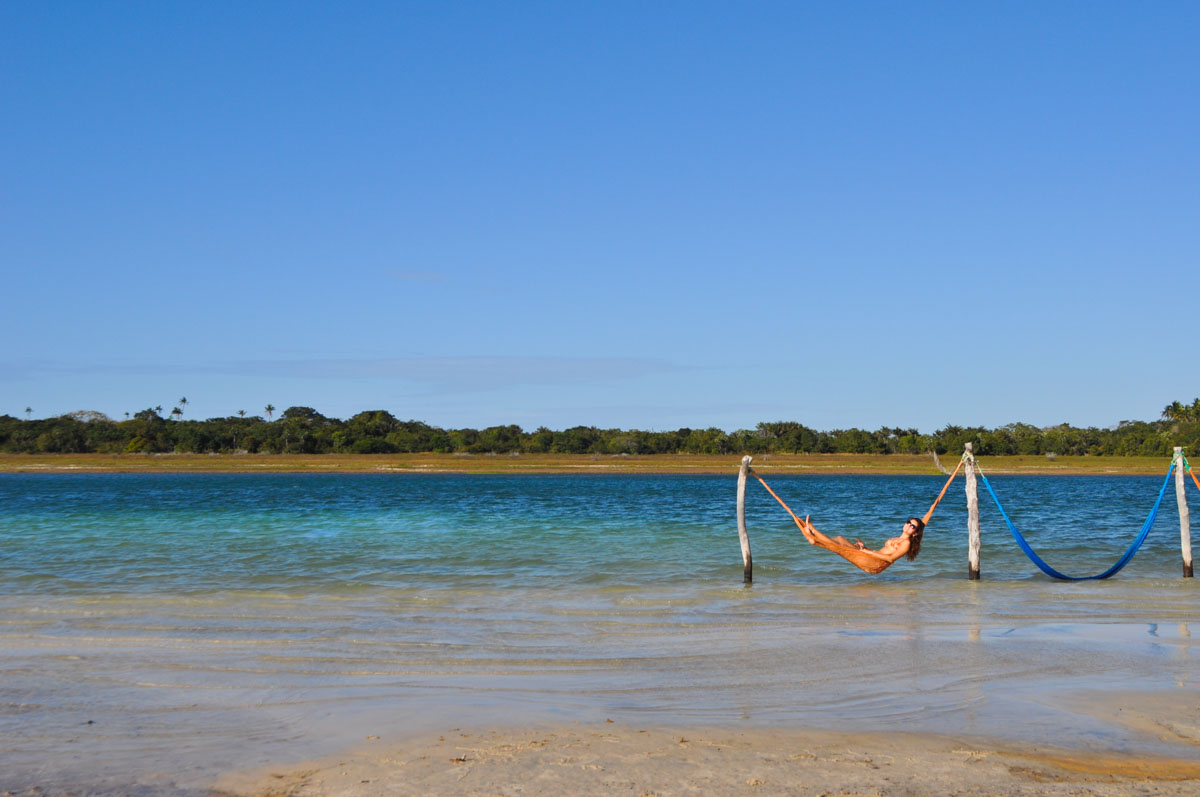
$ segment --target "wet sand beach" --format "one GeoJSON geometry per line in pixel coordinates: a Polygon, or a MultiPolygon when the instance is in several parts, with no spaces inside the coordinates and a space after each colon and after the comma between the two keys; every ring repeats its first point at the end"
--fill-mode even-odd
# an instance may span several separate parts
{"type": "Polygon", "coordinates": [[[604,724],[518,730],[449,729],[443,734],[399,744],[373,739],[358,750],[288,768],[270,768],[223,777],[215,789],[219,795],[321,797],[337,795],[565,795],[569,794],[722,795],[836,794],[841,795],[943,794],[974,795],[1193,795],[1200,789],[1200,760],[1084,752],[1050,747],[1024,747],[987,740],[950,738],[917,733],[861,733],[719,728],[661,729],[604,724]]]}
{"type": "Polygon", "coordinates": [[[169,600],[156,596],[7,604],[4,614],[5,711],[0,712],[0,793],[238,795],[463,794],[925,794],[1193,794],[1200,785],[1200,670],[1191,634],[1194,594],[1165,583],[1145,583],[1073,597],[1044,584],[953,584],[937,586],[771,587],[719,590],[689,600],[665,592],[558,594],[542,591],[433,597],[393,591],[335,595],[236,595],[169,600]],[[1079,615],[1108,607],[1106,622],[1079,622],[1079,615]]]}

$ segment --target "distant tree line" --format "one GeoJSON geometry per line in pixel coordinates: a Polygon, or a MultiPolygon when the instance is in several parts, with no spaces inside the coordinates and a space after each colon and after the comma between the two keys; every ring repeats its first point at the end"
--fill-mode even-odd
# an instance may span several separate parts
{"type": "Polygon", "coordinates": [[[444,429],[415,420],[403,421],[384,410],[364,411],[345,421],[327,417],[309,407],[290,407],[273,420],[274,407],[268,406],[267,417],[239,415],[205,420],[182,420],[179,411],[163,417],[161,407],[149,408],[119,422],[93,410],[36,420],[0,415],[0,451],[7,453],[337,453],[376,454],[425,452],[485,454],[550,453],[614,455],[625,454],[699,454],[840,453],[911,454],[960,452],[967,441],[979,455],[1055,455],[1166,456],[1176,444],[1200,452],[1200,398],[1191,404],[1171,403],[1157,422],[1125,421],[1113,428],[1078,428],[1065,424],[1047,427],[1016,423],[992,429],[949,425],[928,435],[911,428],[816,430],[795,421],[766,422],[730,433],[715,428],[666,431],[625,430],[578,426],[558,431],[542,427],[529,432],[514,424],[477,429],[444,429]]]}

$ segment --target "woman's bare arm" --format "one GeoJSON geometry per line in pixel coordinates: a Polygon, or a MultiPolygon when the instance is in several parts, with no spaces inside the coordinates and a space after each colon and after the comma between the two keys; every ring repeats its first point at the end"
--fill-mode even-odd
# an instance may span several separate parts
{"type": "Polygon", "coordinates": [[[860,548],[861,552],[879,560],[894,563],[904,555],[905,551],[899,551],[892,555],[885,554],[868,548],[860,548]]]}

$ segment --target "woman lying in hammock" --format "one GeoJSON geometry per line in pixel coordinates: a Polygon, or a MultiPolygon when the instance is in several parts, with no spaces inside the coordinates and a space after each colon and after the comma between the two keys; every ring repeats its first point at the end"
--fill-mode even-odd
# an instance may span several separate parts
{"type": "Polygon", "coordinates": [[[800,528],[805,537],[811,544],[820,546],[837,553],[868,573],[877,574],[905,555],[911,561],[918,555],[925,526],[924,521],[918,518],[910,518],[904,525],[901,536],[887,540],[879,551],[868,549],[860,539],[852,543],[840,536],[831,538],[819,531],[810,523],[810,516],[806,516],[800,528]]]}

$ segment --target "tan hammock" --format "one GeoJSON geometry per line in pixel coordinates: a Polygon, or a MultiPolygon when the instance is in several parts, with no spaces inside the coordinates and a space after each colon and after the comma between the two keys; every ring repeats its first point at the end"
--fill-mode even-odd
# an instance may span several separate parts
{"type": "MultiPolygon", "coordinates": [[[[820,533],[808,537],[818,546],[837,554],[867,573],[874,575],[883,572],[893,563],[851,545],[839,542],[820,533]]],[[[802,532],[806,532],[805,524],[753,469],[749,470],[754,476],[789,514],[802,532]]],[[[923,521],[927,525],[939,503],[962,466],[964,459],[960,462],[943,487],[940,493],[924,516],[923,521]]]]}
{"type": "Polygon", "coordinates": [[[811,539],[815,540],[816,545],[836,553],[864,571],[873,575],[880,573],[889,567],[892,562],[874,556],[859,549],[855,546],[842,544],[830,539],[814,535],[811,539]]]}

